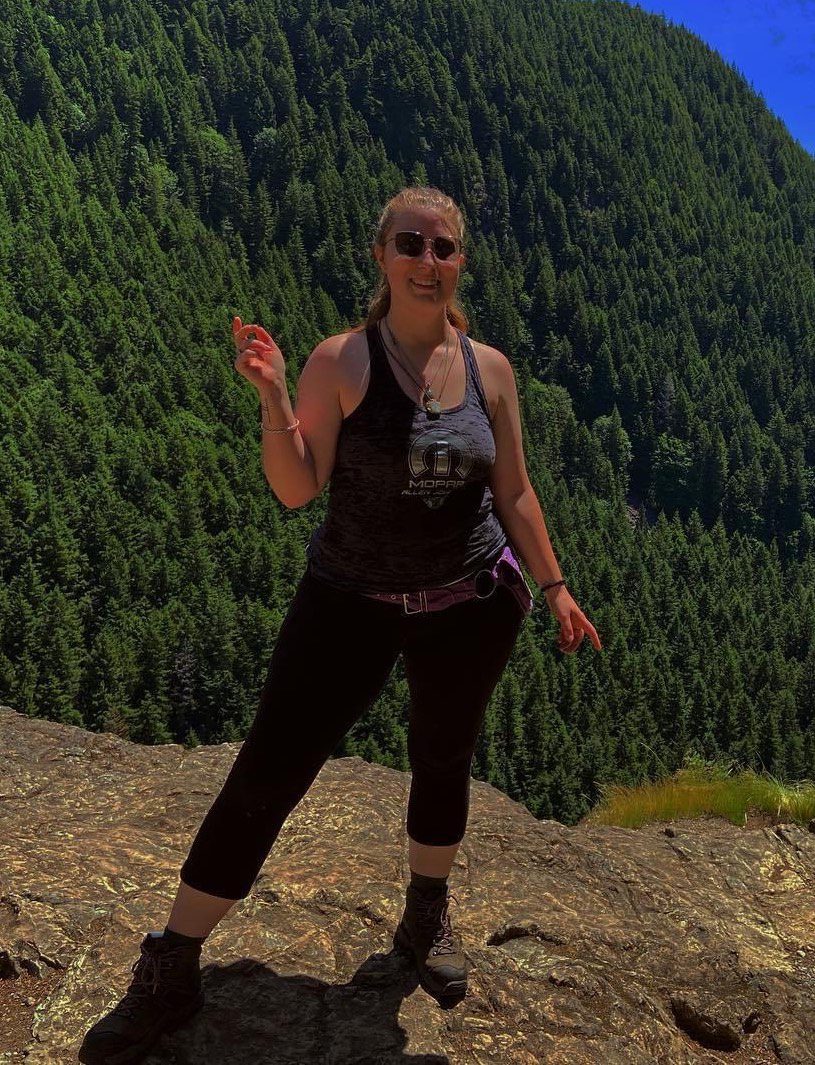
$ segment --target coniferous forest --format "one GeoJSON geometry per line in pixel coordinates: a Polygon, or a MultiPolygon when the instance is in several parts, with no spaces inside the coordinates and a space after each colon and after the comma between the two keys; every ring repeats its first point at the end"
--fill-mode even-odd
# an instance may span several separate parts
{"type": "MultiPolygon", "coordinates": [[[[437,185],[460,204],[468,224],[460,292],[472,336],[502,350],[513,363],[521,401],[527,464],[563,574],[604,643],[562,656],[542,593],[490,704],[472,771],[542,816],[574,823],[598,798],[598,782],[635,783],[676,769],[689,752],[770,771],[787,782],[815,774],[815,163],[735,68],[691,33],[617,0],[69,0],[0,0],[0,702],[22,712],[150,743],[240,741],[248,728],[278,630],[306,562],[305,544],[324,514],[326,493],[298,511],[281,506],[262,474],[258,394],[233,368],[232,316],[264,325],[285,353],[292,397],[302,365],[318,341],[363,319],[376,282],[371,236],[384,203],[405,184],[437,185]]],[[[383,693],[336,750],[406,770],[406,684],[400,660],[383,693]]]]}

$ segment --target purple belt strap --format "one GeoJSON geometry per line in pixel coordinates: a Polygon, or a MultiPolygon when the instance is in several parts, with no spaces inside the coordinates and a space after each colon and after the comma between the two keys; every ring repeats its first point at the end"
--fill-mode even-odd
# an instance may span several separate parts
{"type": "Polygon", "coordinates": [[[406,614],[435,611],[472,598],[489,598],[499,583],[506,585],[514,594],[525,616],[531,614],[534,597],[523,575],[518,562],[508,543],[492,568],[484,568],[470,576],[443,587],[403,593],[361,593],[381,601],[394,602],[401,600],[406,614]]]}

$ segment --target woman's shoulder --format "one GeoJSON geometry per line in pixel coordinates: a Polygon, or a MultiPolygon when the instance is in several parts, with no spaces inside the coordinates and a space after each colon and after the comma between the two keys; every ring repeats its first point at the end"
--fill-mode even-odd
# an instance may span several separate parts
{"type": "Polygon", "coordinates": [[[364,393],[369,375],[370,359],[365,328],[364,325],[328,337],[322,342],[334,357],[338,383],[340,404],[344,417],[351,413],[364,393]]]}
{"type": "Polygon", "coordinates": [[[468,337],[470,343],[477,358],[480,370],[484,367],[495,364],[496,361],[502,354],[496,349],[487,344],[468,337]]]}
{"type": "Polygon", "coordinates": [[[339,366],[344,367],[351,361],[358,360],[361,352],[367,352],[367,343],[364,326],[361,330],[355,329],[350,329],[324,338],[318,346],[323,351],[334,356],[339,366]]]}
{"type": "Polygon", "coordinates": [[[502,355],[496,348],[484,342],[479,341],[470,336],[466,336],[479,359],[480,362],[485,362],[493,361],[502,355]]]}
{"type": "Polygon", "coordinates": [[[500,367],[500,360],[505,358],[501,352],[491,346],[468,337],[473,350],[478,371],[481,378],[490,411],[491,418],[494,418],[497,410],[501,390],[500,367]]]}

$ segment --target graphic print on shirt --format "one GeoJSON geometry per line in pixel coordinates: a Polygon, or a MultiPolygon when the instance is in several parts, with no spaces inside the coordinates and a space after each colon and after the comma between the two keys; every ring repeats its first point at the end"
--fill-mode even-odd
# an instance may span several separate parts
{"type": "Polygon", "coordinates": [[[418,434],[410,447],[407,458],[408,487],[402,489],[401,496],[418,497],[431,509],[439,508],[450,493],[465,483],[475,460],[473,450],[466,436],[442,424],[434,424],[418,434]]]}

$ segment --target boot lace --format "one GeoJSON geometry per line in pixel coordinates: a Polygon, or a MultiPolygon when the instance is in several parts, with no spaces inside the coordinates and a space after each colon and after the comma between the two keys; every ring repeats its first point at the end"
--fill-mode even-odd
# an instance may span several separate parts
{"type": "Polygon", "coordinates": [[[178,980],[167,980],[177,962],[172,951],[160,952],[153,952],[142,946],[140,957],[130,966],[134,977],[125,996],[112,1012],[124,1017],[132,1017],[144,1000],[154,996],[161,986],[164,990],[182,990],[184,985],[178,980]]]}
{"type": "Polygon", "coordinates": [[[426,898],[417,892],[416,899],[416,914],[418,922],[424,927],[438,929],[433,938],[433,944],[430,955],[448,955],[457,953],[457,947],[453,941],[453,933],[449,913],[449,901],[454,900],[458,905],[459,901],[452,892],[443,893],[437,898],[426,898]]]}

